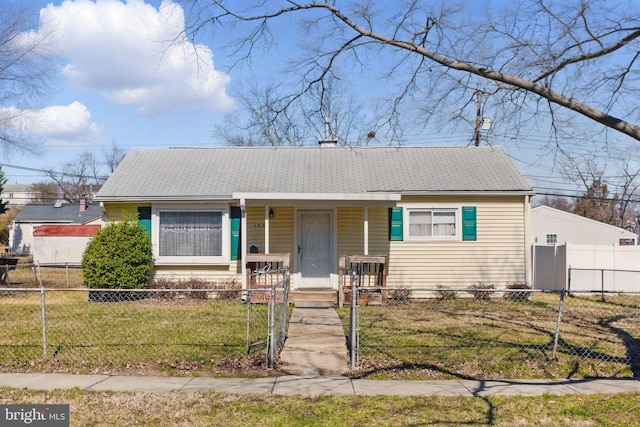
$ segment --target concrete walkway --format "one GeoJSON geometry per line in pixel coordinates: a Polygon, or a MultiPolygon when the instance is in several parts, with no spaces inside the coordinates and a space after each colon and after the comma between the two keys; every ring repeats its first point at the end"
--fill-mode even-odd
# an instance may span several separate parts
{"type": "Polygon", "coordinates": [[[279,370],[292,375],[330,376],[341,375],[349,371],[348,359],[345,334],[342,323],[334,308],[303,308],[297,307],[292,310],[286,341],[280,356],[279,370]]]}
{"type": "Polygon", "coordinates": [[[210,391],[243,394],[298,395],[307,396],[330,395],[443,396],[473,397],[498,395],[517,396],[527,396],[581,394],[606,394],[640,392],[640,379],[589,379],[567,380],[498,380],[492,381],[458,380],[412,381],[352,379],[344,377],[289,376],[249,379],[245,378],[167,377],[90,375],[11,373],[0,373],[0,386],[20,389],[47,390],[77,388],[90,391],[173,392],[197,392],[210,391]]]}

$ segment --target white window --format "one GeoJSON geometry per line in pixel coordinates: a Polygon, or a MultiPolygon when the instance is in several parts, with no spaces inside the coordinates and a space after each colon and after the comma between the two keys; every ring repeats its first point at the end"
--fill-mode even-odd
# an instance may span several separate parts
{"type": "Polygon", "coordinates": [[[557,234],[546,234],[546,244],[550,245],[553,244],[557,244],[557,234]]]}
{"type": "Polygon", "coordinates": [[[228,212],[226,208],[204,208],[191,209],[154,207],[152,240],[156,262],[160,264],[218,264],[228,262],[229,240],[228,212]]]}
{"type": "Polygon", "coordinates": [[[407,208],[408,222],[408,239],[447,239],[456,238],[458,234],[458,210],[450,208],[436,209],[428,208],[407,208]]]}

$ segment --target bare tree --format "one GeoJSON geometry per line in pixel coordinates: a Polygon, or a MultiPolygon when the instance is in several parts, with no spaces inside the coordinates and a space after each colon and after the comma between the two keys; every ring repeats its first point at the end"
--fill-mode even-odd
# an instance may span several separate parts
{"type": "Polygon", "coordinates": [[[236,96],[246,120],[242,121],[237,112],[228,115],[224,125],[217,128],[217,136],[230,145],[240,146],[279,145],[299,146],[314,143],[326,136],[325,120],[329,123],[329,133],[342,144],[360,145],[375,137],[375,130],[363,112],[363,108],[337,79],[329,78],[290,103],[288,95],[284,94],[278,85],[272,84],[251,87],[236,96]]]}
{"type": "Polygon", "coordinates": [[[610,157],[606,163],[591,155],[580,160],[570,157],[566,158],[562,166],[562,174],[566,179],[583,187],[584,192],[576,201],[574,208],[574,213],[616,226],[635,231],[636,227],[636,218],[640,213],[640,166],[638,166],[638,150],[630,146],[626,151],[626,156],[617,160],[610,157]]]}
{"type": "Polygon", "coordinates": [[[569,199],[565,197],[559,196],[552,196],[546,195],[539,201],[539,205],[547,206],[570,213],[574,212],[574,203],[569,199]]]}
{"type": "Polygon", "coordinates": [[[112,142],[107,149],[103,150],[103,164],[107,169],[109,173],[114,172],[116,168],[123,159],[126,154],[125,150],[112,142]]]}
{"type": "Polygon", "coordinates": [[[33,29],[38,22],[33,20],[39,16],[32,3],[12,0],[0,0],[0,108],[0,126],[0,144],[3,150],[15,150],[36,153],[38,149],[37,144],[28,136],[28,130],[16,125],[26,109],[39,99],[45,96],[55,70],[46,51],[46,35],[36,39],[35,33],[28,31],[33,29]]]}
{"type": "Polygon", "coordinates": [[[292,58],[286,67],[298,76],[299,84],[278,112],[286,111],[301,96],[319,85],[340,68],[364,77],[374,73],[379,77],[396,83],[396,92],[387,105],[388,118],[400,117],[406,102],[416,114],[410,118],[422,124],[434,119],[448,124],[453,119],[466,119],[467,107],[473,106],[477,93],[481,91],[503,118],[508,116],[510,129],[514,130],[544,118],[538,125],[545,125],[550,116],[556,137],[576,122],[576,115],[587,119],[584,123],[595,122],[640,141],[640,129],[637,105],[640,49],[640,23],[637,5],[632,2],[615,3],[593,0],[572,0],[564,2],[552,2],[545,0],[520,0],[482,9],[486,2],[467,2],[466,7],[415,0],[403,3],[368,0],[343,3],[325,1],[259,0],[252,3],[222,0],[184,0],[191,24],[189,32],[195,36],[210,24],[223,31],[233,31],[241,36],[231,47],[238,61],[249,60],[275,44],[281,45],[293,39],[302,40],[301,56],[292,58]],[[292,22],[299,24],[299,36],[276,40],[278,33],[276,26],[290,27],[292,22]]]}
{"type": "Polygon", "coordinates": [[[60,195],[59,188],[56,184],[47,182],[42,182],[33,184],[29,187],[29,191],[33,194],[33,202],[38,203],[52,203],[60,199],[60,195]]]}
{"type": "Polygon", "coordinates": [[[75,160],[65,164],[60,172],[48,171],[47,175],[59,188],[63,198],[70,202],[78,202],[81,198],[88,197],[92,197],[102,184],[106,181],[107,177],[100,174],[100,164],[92,152],[84,152],[78,156],[75,160]]]}

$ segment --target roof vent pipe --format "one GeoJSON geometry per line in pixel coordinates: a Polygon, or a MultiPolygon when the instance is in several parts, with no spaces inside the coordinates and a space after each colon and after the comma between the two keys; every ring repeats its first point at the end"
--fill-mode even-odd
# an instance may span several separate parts
{"type": "Polygon", "coordinates": [[[336,137],[332,134],[330,126],[330,119],[327,117],[324,118],[325,130],[325,134],[324,138],[318,141],[319,146],[324,147],[324,146],[331,147],[336,147],[338,141],[336,137]]]}

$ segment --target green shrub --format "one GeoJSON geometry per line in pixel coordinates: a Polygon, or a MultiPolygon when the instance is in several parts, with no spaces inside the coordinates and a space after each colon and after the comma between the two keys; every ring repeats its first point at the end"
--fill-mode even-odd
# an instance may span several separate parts
{"type": "Polygon", "coordinates": [[[147,233],[144,229],[131,214],[124,213],[121,221],[111,223],[97,233],[89,242],[82,257],[82,267],[85,284],[90,288],[121,289],[137,289],[144,288],[149,282],[153,266],[151,241],[147,233]]]}

